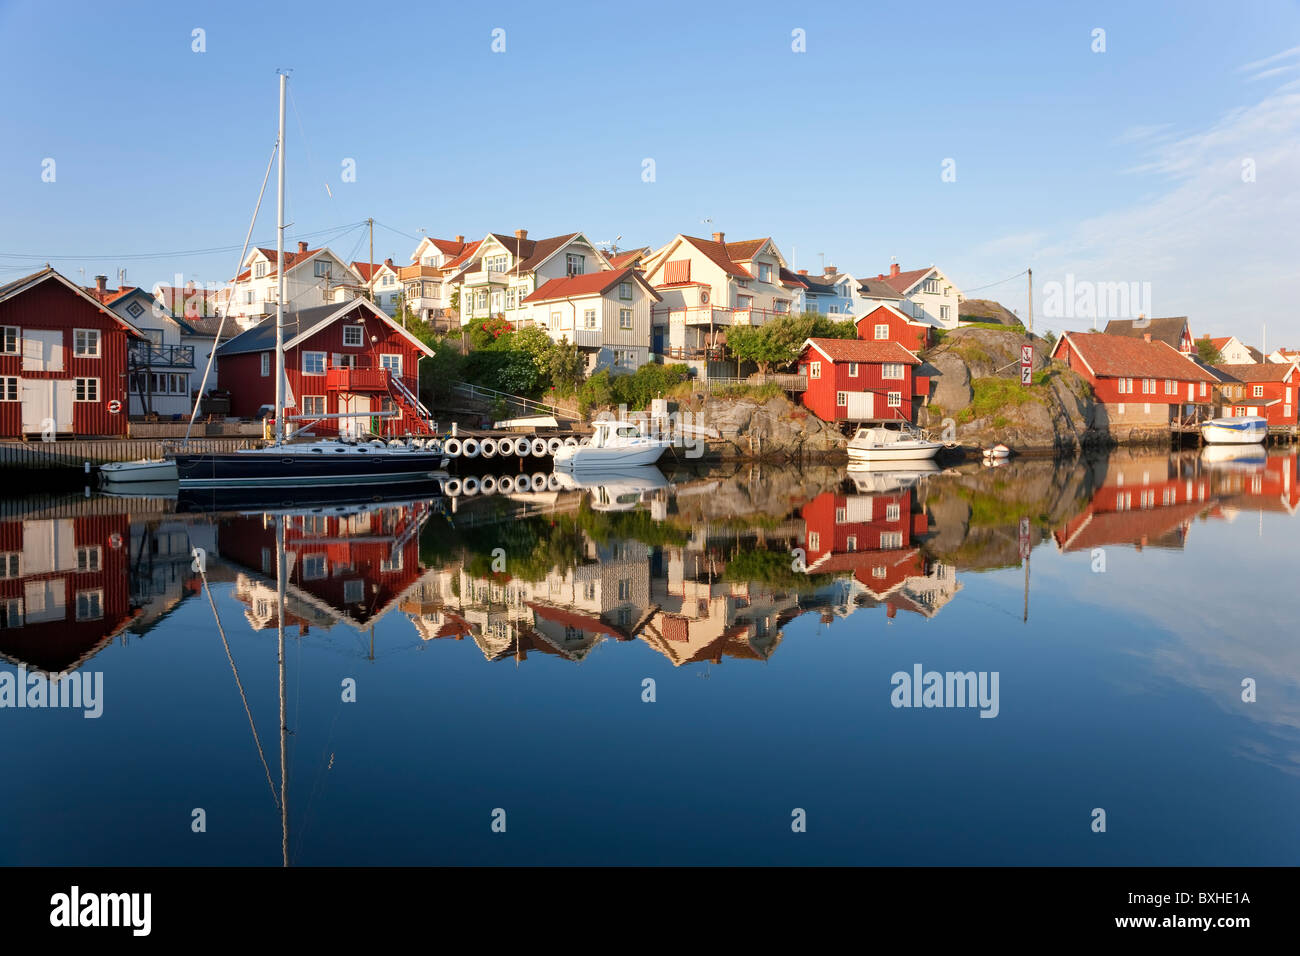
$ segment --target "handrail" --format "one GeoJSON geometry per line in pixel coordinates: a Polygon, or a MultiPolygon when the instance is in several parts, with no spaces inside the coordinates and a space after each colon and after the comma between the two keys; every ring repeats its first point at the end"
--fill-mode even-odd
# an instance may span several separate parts
{"type": "Polygon", "coordinates": [[[468,392],[471,397],[483,397],[503,400],[516,403],[526,410],[533,409],[546,411],[558,417],[563,417],[577,422],[581,418],[571,411],[555,405],[546,403],[485,387],[463,382],[450,382],[452,391],[468,392]]]}

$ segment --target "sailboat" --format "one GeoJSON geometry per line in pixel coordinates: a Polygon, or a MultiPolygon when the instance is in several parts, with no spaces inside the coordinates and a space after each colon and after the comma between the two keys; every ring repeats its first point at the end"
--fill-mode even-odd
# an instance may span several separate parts
{"type": "Polygon", "coordinates": [[[287,74],[279,76],[278,178],[277,211],[277,282],[275,342],[275,441],[266,447],[229,452],[205,453],[179,452],[173,456],[181,488],[200,488],[349,486],[430,480],[446,477],[442,467],[446,459],[436,439],[426,440],[361,442],[337,439],[289,443],[285,425],[286,391],[284,317],[285,285],[284,235],[285,163],[285,113],[287,74]]]}

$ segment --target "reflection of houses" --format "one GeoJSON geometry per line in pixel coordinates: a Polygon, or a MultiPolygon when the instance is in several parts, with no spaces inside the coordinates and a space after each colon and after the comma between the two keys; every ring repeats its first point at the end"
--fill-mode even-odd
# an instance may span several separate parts
{"type": "Polygon", "coordinates": [[[1085,508],[1053,533],[1058,547],[1063,552],[1086,551],[1105,545],[1132,545],[1139,549],[1150,547],[1182,549],[1190,525],[1195,517],[1214,503],[1214,495],[1208,474],[1184,475],[1178,461],[1163,455],[1129,460],[1113,459],[1107,464],[1105,479],[1085,508]]]}
{"type": "Polygon", "coordinates": [[[1214,488],[1225,510],[1235,509],[1269,511],[1278,511],[1291,515],[1295,514],[1300,503],[1300,477],[1297,473],[1297,456],[1293,454],[1266,456],[1261,448],[1257,456],[1240,463],[1226,462],[1226,467],[1213,471],[1214,488]]]}
{"type": "MultiPolygon", "coordinates": [[[[130,626],[130,632],[139,634],[148,631],[169,615],[182,601],[202,591],[202,580],[193,567],[192,548],[197,547],[212,555],[217,553],[214,525],[199,522],[189,523],[176,520],[132,521],[129,540],[130,596],[132,606],[139,608],[139,613],[130,626]]],[[[209,583],[220,578],[215,567],[208,567],[209,583]]]]}
{"type": "Polygon", "coordinates": [[[0,657],[51,674],[75,669],[104,646],[134,618],[129,591],[128,556],[129,518],[123,514],[50,519],[0,521],[0,657]]]}
{"type": "MultiPolygon", "coordinates": [[[[419,559],[419,532],[427,515],[428,503],[421,502],[339,513],[322,512],[291,515],[285,518],[286,586],[292,600],[288,609],[295,625],[328,627],[341,618],[359,630],[367,627],[405,599],[422,574],[419,559]]],[[[222,556],[260,574],[261,580],[243,575],[235,594],[248,605],[246,614],[255,628],[275,626],[276,522],[268,517],[239,515],[223,519],[220,526],[222,556]]]]}
{"type": "Polygon", "coordinates": [[[870,495],[823,492],[801,509],[807,527],[805,544],[809,574],[851,575],[861,588],[864,596],[877,604],[883,604],[890,618],[901,608],[930,618],[960,590],[953,567],[928,560],[919,546],[919,539],[929,531],[928,517],[921,509],[914,510],[913,489],[901,486],[886,494],[870,495]]]}

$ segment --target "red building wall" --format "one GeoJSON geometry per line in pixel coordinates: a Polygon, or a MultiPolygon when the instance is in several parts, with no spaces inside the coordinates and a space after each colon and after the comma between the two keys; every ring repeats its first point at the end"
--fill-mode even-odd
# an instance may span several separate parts
{"type": "Polygon", "coordinates": [[[927,326],[921,326],[910,323],[886,306],[879,306],[856,320],[857,335],[860,340],[875,341],[875,325],[888,324],[890,331],[890,340],[897,342],[914,352],[919,352],[928,346],[931,336],[931,329],[927,326]]]}
{"type": "Polygon", "coordinates": [[[1300,414],[1300,397],[1297,393],[1297,384],[1293,381],[1289,383],[1277,382],[1250,382],[1232,386],[1231,398],[1226,397],[1227,391],[1223,399],[1223,416],[1234,417],[1249,414],[1245,409],[1254,408],[1256,414],[1266,418],[1270,425],[1296,425],[1300,414]],[[1256,397],[1253,390],[1257,386],[1262,387],[1264,397],[1256,397]],[[1241,397],[1236,397],[1238,387],[1244,390],[1241,397]],[[1276,401],[1272,406],[1264,404],[1276,401]],[[1286,414],[1288,405],[1290,413],[1286,414]]]}
{"type": "Polygon", "coordinates": [[[904,378],[884,380],[882,364],[876,363],[858,363],[858,376],[849,376],[849,362],[831,362],[812,348],[806,350],[800,362],[800,369],[807,381],[808,386],[801,396],[801,403],[826,422],[846,421],[846,407],[836,405],[837,392],[875,392],[874,417],[881,420],[913,421],[914,366],[904,364],[904,378]],[[888,408],[888,394],[892,391],[901,392],[901,405],[897,408],[888,408]],[[812,379],[810,365],[814,362],[821,362],[821,378],[812,379]]]}
{"type": "Polygon", "coordinates": [[[1133,389],[1131,393],[1119,391],[1120,377],[1094,375],[1088,368],[1071,343],[1066,341],[1056,355],[1071,368],[1089,381],[1098,400],[1105,403],[1150,404],[1178,405],[1187,404],[1207,404],[1211,402],[1212,387],[1210,383],[1194,382],[1184,379],[1174,379],[1176,395],[1166,393],[1166,378],[1154,379],[1154,392],[1143,392],[1143,378],[1137,375],[1132,376],[1133,389]],[[1188,385],[1194,388],[1193,397],[1189,398],[1188,385]]]}
{"type": "MultiPolygon", "coordinates": [[[[127,348],[131,335],[121,323],[54,279],[49,279],[0,304],[0,325],[29,329],[57,329],[63,332],[64,368],[61,372],[24,370],[20,344],[18,354],[0,354],[0,376],[32,380],[68,380],[85,377],[99,379],[99,396],[97,402],[76,402],[73,407],[73,434],[77,436],[121,436],[127,433],[127,348]],[[96,358],[78,358],[73,355],[74,329],[95,329],[100,331],[100,356],[96,358]],[[109,412],[109,403],[115,400],[121,403],[121,410],[116,413],[109,412]]],[[[0,437],[15,438],[22,436],[22,407],[20,386],[19,401],[0,401],[0,437]]]]}

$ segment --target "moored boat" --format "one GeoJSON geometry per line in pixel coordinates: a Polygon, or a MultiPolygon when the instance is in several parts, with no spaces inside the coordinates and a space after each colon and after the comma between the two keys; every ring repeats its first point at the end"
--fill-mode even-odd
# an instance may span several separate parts
{"type": "Polygon", "coordinates": [[[430,480],[444,476],[445,456],[439,447],[415,442],[357,442],[331,439],[311,442],[278,444],[262,448],[220,453],[177,453],[174,458],[178,479],[183,487],[217,487],[353,485],[430,480]]]}
{"type": "Polygon", "coordinates": [[[106,463],[98,467],[98,473],[101,481],[109,483],[165,482],[178,480],[175,461],[165,458],[106,463]]]}
{"type": "Polygon", "coordinates": [[[645,434],[636,423],[624,421],[598,421],[594,423],[595,432],[588,443],[560,447],[552,453],[555,468],[568,470],[604,468],[654,464],[671,444],[670,440],[645,434]]]}
{"type": "Polygon", "coordinates": [[[848,444],[848,453],[851,461],[871,462],[933,459],[944,444],[929,438],[924,432],[902,423],[901,427],[893,428],[883,425],[859,428],[848,444]]]}
{"type": "Polygon", "coordinates": [[[1256,444],[1264,442],[1267,437],[1267,420],[1260,416],[1241,416],[1210,419],[1200,425],[1201,435],[1205,442],[1215,444],[1256,444]]]}

